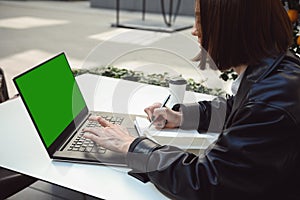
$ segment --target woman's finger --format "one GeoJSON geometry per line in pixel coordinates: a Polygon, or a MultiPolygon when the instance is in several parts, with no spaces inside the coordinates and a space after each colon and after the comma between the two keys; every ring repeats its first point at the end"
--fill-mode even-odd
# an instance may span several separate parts
{"type": "Polygon", "coordinates": [[[101,136],[102,131],[101,128],[97,128],[87,127],[88,128],[84,128],[83,131],[83,132],[87,132],[98,137],[101,136]]]}
{"type": "Polygon", "coordinates": [[[153,117],[153,113],[154,109],[159,108],[161,105],[161,103],[154,103],[154,104],[144,109],[144,111],[147,115],[149,120],[150,120],[150,122],[153,117]]]}
{"type": "Polygon", "coordinates": [[[90,119],[88,120],[97,121],[101,126],[106,127],[112,127],[113,125],[113,124],[103,118],[99,116],[92,116],[88,118],[90,119]]]}
{"type": "Polygon", "coordinates": [[[161,119],[165,119],[166,121],[167,117],[167,108],[165,107],[161,108],[158,108],[154,109],[153,114],[154,118],[156,119],[160,118],[161,119]]]}

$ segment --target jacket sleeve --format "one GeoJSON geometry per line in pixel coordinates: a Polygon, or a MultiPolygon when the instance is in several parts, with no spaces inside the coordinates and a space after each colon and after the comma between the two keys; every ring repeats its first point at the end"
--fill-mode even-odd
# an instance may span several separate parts
{"type": "Polygon", "coordinates": [[[221,132],[224,124],[231,110],[233,102],[234,96],[227,96],[227,98],[218,97],[210,101],[201,101],[197,103],[183,104],[176,104],[172,109],[176,111],[181,111],[183,118],[181,123],[180,128],[187,130],[188,129],[194,129],[201,133],[202,132],[221,132]]]}
{"type": "Polygon", "coordinates": [[[289,172],[296,171],[295,158],[299,155],[298,151],[299,141],[299,129],[292,117],[281,110],[263,105],[257,104],[255,105],[249,105],[240,110],[231,128],[225,130],[217,141],[202,155],[191,154],[173,146],[162,146],[146,138],[141,139],[131,146],[128,153],[128,166],[138,171],[146,174],[151,182],[164,194],[173,199],[231,199],[234,193],[234,199],[249,199],[268,195],[266,199],[270,198],[270,194],[276,195],[277,192],[284,190],[279,184],[289,182],[294,175],[289,172]],[[286,134],[286,130],[291,130],[287,133],[286,134]]]}

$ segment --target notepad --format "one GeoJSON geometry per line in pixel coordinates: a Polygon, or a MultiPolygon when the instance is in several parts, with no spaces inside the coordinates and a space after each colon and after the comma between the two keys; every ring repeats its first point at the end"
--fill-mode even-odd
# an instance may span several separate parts
{"type": "Polygon", "coordinates": [[[158,130],[153,126],[150,128],[148,128],[150,123],[148,119],[140,117],[136,117],[135,124],[136,127],[138,131],[141,136],[146,136],[158,143],[164,145],[171,145],[176,146],[183,149],[205,149],[217,139],[218,135],[217,133],[201,133],[201,135],[198,131],[194,130],[172,129],[166,129],[166,128],[158,130]]]}

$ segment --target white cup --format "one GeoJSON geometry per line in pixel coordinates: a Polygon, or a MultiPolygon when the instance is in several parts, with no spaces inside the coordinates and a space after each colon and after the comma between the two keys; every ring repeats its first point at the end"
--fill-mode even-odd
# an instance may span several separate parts
{"type": "Polygon", "coordinates": [[[171,96],[170,99],[170,105],[171,107],[179,103],[183,103],[183,101],[186,89],[187,82],[184,78],[180,77],[174,77],[169,80],[169,88],[171,96]]]}

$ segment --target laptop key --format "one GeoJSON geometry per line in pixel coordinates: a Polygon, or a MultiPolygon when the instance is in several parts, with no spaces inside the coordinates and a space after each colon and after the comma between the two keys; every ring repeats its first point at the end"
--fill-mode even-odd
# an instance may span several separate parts
{"type": "Polygon", "coordinates": [[[79,151],[84,152],[86,148],[82,146],[82,147],[79,148],[79,151]]]}
{"type": "Polygon", "coordinates": [[[91,152],[93,153],[97,153],[97,148],[93,147],[95,148],[92,148],[91,152]]]}
{"type": "Polygon", "coordinates": [[[100,148],[98,148],[98,153],[102,154],[106,152],[106,149],[100,148]]]}
{"type": "Polygon", "coordinates": [[[93,148],[94,147],[87,147],[85,150],[85,152],[91,152],[93,148]]]}
{"type": "Polygon", "coordinates": [[[74,147],[73,149],[72,147],[72,151],[79,151],[79,147],[74,147]]]}

